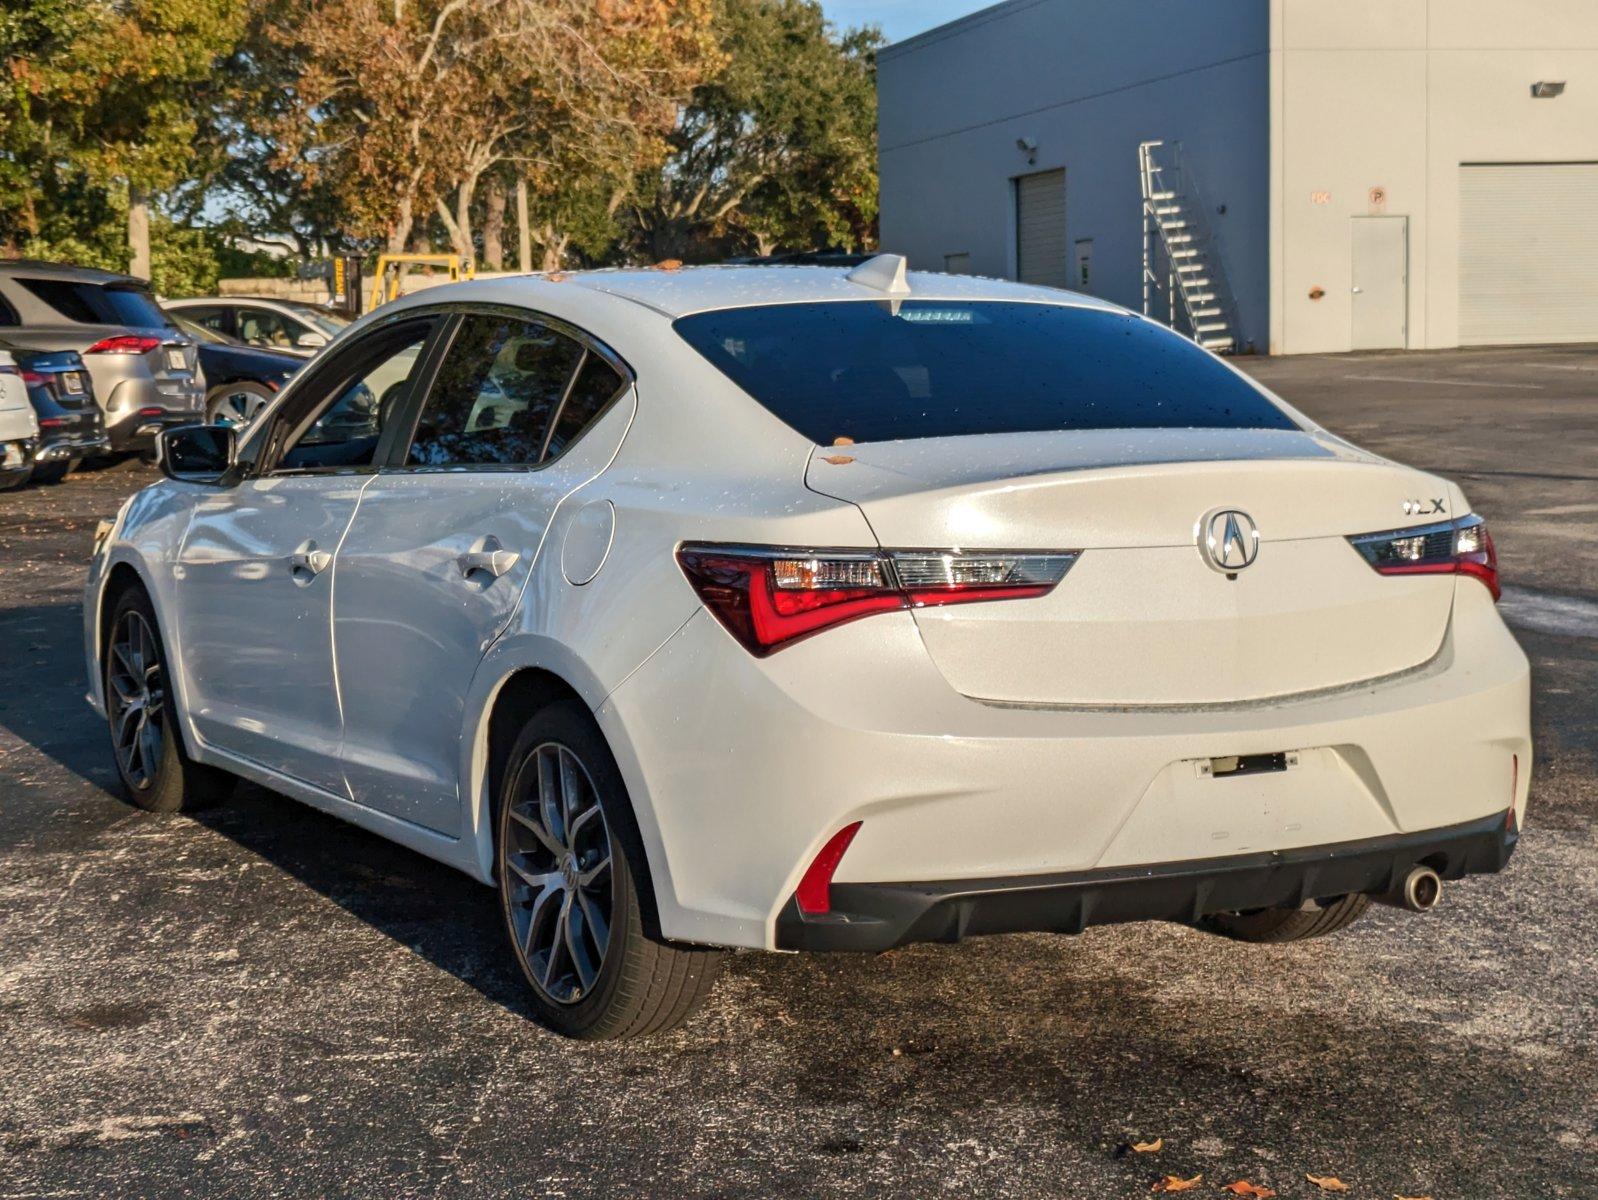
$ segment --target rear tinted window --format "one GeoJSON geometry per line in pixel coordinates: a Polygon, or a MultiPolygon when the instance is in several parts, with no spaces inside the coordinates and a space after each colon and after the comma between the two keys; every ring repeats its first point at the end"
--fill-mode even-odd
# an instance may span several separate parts
{"type": "Polygon", "coordinates": [[[1298,427],[1259,391],[1183,337],[1138,317],[1086,308],[1012,302],[906,302],[850,301],[730,309],[682,317],[673,327],[699,352],[770,411],[818,445],[844,438],[864,442],[993,433],[1119,428],[1294,428],[1298,427]]]}
{"type": "Polygon", "coordinates": [[[111,285],[56,279],[21,278],[17,281],[32,294],[66,318],[76,323],[114,325],[156,329],[170,327],[170,322],[148,291],[133,285],[111,285]]]}

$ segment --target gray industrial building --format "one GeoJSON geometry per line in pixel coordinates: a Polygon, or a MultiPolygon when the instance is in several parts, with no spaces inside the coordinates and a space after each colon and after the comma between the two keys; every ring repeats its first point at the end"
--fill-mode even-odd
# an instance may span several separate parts
{"type": "Polygon", "coordinates": [[[1087,291],[1164,318],[1215,348],[1289,353],[1598,340],[1598,3],[1593,0],[1010,0],[882,50],[878,61],[882,245],[918,267],[1014,278],[1087,291]]]}

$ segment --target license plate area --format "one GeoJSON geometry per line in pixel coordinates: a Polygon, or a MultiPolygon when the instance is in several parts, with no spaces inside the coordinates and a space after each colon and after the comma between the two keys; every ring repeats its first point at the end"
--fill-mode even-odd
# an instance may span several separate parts
{"type": "Polygon", "coordinates": [[[186,370],[186,360],[185,351],[181,348],[169,348],[165,351],[168,370],[179,371],[186,370]]]}
{"type": "Polygon", "coordinates": [[[65,393],[74,396],[82,395],[84,391],[84,384],[82,376],[76,372],[65,372],[60,377],[65,393]]]}
{"type": "Polygon", "coordinates": [[[1284,751],[1243,755],[1221,756],[1198,760],[1196,766],[1198,776],[1208,778],[1235,778],[1286,771],[1298,765],[1300,757],[1296,751],[1284,751]]]}

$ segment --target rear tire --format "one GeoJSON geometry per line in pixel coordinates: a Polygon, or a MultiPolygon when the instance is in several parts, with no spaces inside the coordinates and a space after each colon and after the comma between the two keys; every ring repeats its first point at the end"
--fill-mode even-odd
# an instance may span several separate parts
{"type": "Polygon", "coordinates": [[[37,485],[52,485],[61,482],[69,472],[74,464],[71,460],[35,465],[31,478],[33,483],[37,485]]]}
{"type": "Polygon", "coordinates": [[[1269,908],[1240,913],[1224,913],[1205,918],[1201,926],[1212,932],[1241,941],[1255,943],[1283,943],[1324,936],[1347,928],[1369,908],[1370,898],[1362,894],[1351,894],[1322,900],[1312,900],[1298,908],[1269,908]]]}
{"type": "Polygon", "coordinates": [[[604,738],[585,708],[574,700],[562,700],[540,709],[527,721],[506,760],[498,796],[496,867],[506,934],[540,1022],[564,1036],[586,1040],[627,1039],[663,1032],[682,1024],[709,996],[723,952],[672,945],[648,935],[643,908],[650,886],[642,845],[623,782],[604,738]]]}
{"type": "Polygon", "coordinates": [[[232,774],[193,762],[183,745],[168,684],[167,659],[153,605],[142,587],[130,586],[115,600],[102,668],[102,681],[115,761],[128,799],[135,805],[150,812],[169,813],[192,811],[226,797],[237,780],[232,774]]]}

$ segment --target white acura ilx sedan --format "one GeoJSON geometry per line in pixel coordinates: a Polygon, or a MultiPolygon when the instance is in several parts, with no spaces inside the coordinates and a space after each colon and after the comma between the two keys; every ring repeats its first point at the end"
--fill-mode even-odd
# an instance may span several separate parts
{"type": "Polygon", "coordinates": [[[1489,532],[1456,485],[1369,454],[1332,435],[1219,359],[1156,323],[1085,296],[991,280],[913,273],[885,255],[853,269],[758,267],[620,271],[462,283],[389,304],[344,331],[248,428],[192,427],[163,435],[163,480],[132,497],[97,540],[84,611],[93,702],[106,711],[118,767],[135,804],[173,812],[244,776],[459,868],[498,889],[508,938],[543,1021],[573,1037],[629,1037],[675,1026],[706,996],[724,948],[878,951],[910,942],[1145,919],[1192,923],[1245,941],[1291,941],[1344,928],[1375,898],[1424,911],[1447,880],[1503,868],[1517,840],[1531,769],[1528,662],[1496,611],[1497,567],[1489,532]]]}

